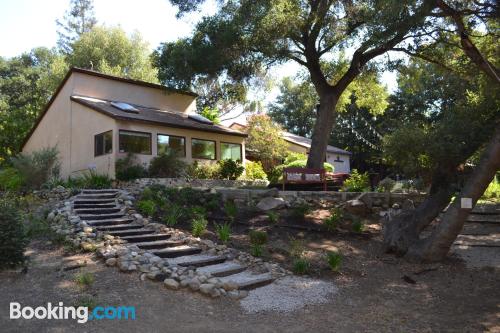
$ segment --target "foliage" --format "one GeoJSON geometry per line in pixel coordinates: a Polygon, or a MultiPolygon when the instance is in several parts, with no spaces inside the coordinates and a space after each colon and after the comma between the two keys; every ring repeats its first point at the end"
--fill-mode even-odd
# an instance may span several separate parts
{"type": "Polygon", "coordinates": [[[263,180],[267,180],[267,176],[264,170],[261,162],[259,161],[253,162],[255,161],[246,161],[245,164],[245,170],[244,179],[251,180],[255,180],[259,179],[263,180]]]}
{"type": "Polygon", "coordinates": [[[294,238],[289,239],[289,248],[288,252],[289,252],[291,257],[296,258],[300,258],[303,256],[305,249],[303,240],[294,238]]]}
{"type": "Polygon", "coordinates": [[[81,180],[82,189],[83,188],[96,189],[103,189],[110,188],[112,183],[111,179],[108,175],[104,174],[98,174],[94,169],[93,171],[92,169],[82,175],[81,180]]]}
{"type": "MultiPolygon", "coordinates": [[[[286,157],[283,164],[275,166],[268,171],[267,174],[269,180],[271,184],[276,184],[282,182],[283,176],[283,169],[286,168],[296,167],[297,168],[305,168],[307,163],[307,155],[301,153],[291,152],[287,152],[286,157]]],[[[322,167],[328,172],[334,172],[334,167],[330,163],[324,162],[322,167]]]]}
{"type": "Polygon", "coordinates": [[[232,222],[234,220],[238,212],[238,208],[236,204],[233,200],[228,200],[224,202],[224,211],[226,215],[232,222]]]}
{"type": "Polygon", "coordinates": [[[268,236],[266,232],[265,231],[251,230],[249,232],[250,243],[253,245],[264,245],[268,240],[268,236]]]}
{"type": "Polygon", "coordinates": [[[328,252],[326,256],[327,262],[332,271],[337,272],[340,268],[342,261],[342,256],[340,253],[336,252],[328,252]]]}
{"type": "Polygon", "coordinates": [[[275,224],[279,222],[279,215],[278,213],[273,211],[270,211],[266,214],[271,224],[275,224]]]}
{"type": "Polygon", "coordinates": [[[290,212],[292,217],[298,219],[304,219],[306,215],[310,213],[312,211],[312,207],[306,202],[301,202],[293,205],[290,212]]]}
{"type": "Polygon", "coordinates": [[[310,270],[310,262],[305,258],[297,258],[293,260],[292,269],[292,270],[295,274],[300,275],[308,274],[310,270]]]}
{"type": "Polygon", "coordinates": [[[364,224],[363,223],[359,218],[355,218],[352,222],[351,226],[353,231],[357,233],[359,233],[363,232],[364,228],[364,224]]]}
{"type": "Polygon", "coordinates": [[[8,198],[0,198],[0,269],[15,267],[24,263],[26,259],[24,253],[26,247],[28,243],[28,239],[25,231],[23,225],[22,217],[21,213],[18,209],[18,203],[8,198]]]}
{"type": "Polygon", "coordinates": [[[79,39],[71,44],[73,51],[67,57],[69,65],[84,68],[96,70],[108,74],[131,78],[154,83],[158,82],[157,75],[157,71],[152,65],[148,43],[144,41],[138,32],[134,32],[129,38],[121,27],[115,27],[95,26],[90,30],[81,34],[79,39]]]}
{"type": "Polygon", "coordinates": [[[151,200],[141,200],[136,203],[139,212],[140,212],[148,216],[153,216],[157,209],[157,205],[156,205],[155,201],[151,200]]]}
{"type": "Polygon", "coordinates": [[[218,172],[217,172],[219,180],[220,179],[224,179],[235,180],[243,174],[244,168],[240,161],[236,161],[231,159],[226,159],[224,160],[220,160],[217,162],[218,168],[218,172]]]}
{"type": "Polygon", "coordinates": [[[377,189],[380,192],[391,192],[391,191],[394,187],[396,183],[394,180],[388,177],[386,177],[379,182],[377,189]]]}
{"type": "Polygon", "coordinates": [[[147,176],[147,171],[142,165],[138,163],[136,155],[129,153],[123,158],[118,159],[115,164],[115,169],[116,179],[123,181],[128,181],[141,178],[147,176]]]}
{"type": "Polygon", "coordinates": [[[363,173],[358,172],[358,170],[354,169],[353,169],[349,178],[345,180],[343,185],[342,187],[342,191],[347,192],[362,192],[369,191],[369,177],[367,172],[363,173]]]}
{"type": "Polygon", "coordinates": [[[200,115],[206,118],[211,121],[215,124],[220,124],[221,120],[220,121],[219,115],[220,113],[218,109],[214,107],[211,108],[207,106],[205,106],[200,113],[200,115]]]}
{"type": "Polygon", "coordinates": [[[288,145],[282,137],[282,131],[281,127],[274,123],[269,116],[262,114],[259,114],[248,117],[247,122],[248,136],[246,146],[248,150],[253,152],[261,161],[265,170],[268,170],[279,161],[285,157],[288,145]]]}
{"type": "Polygon", "coordinates": [[[484,193],[482,197],[482,199],[500,199],[500,177],[497,175],[488,186],[484,193]]]}
{"type": "Polygon", "coordinates": [[[94,275],[92,273],[88,272],[83,272],[75,275],[75,282],[79,285],[83,287],[89,287],[94,283],[95,279],[94,275]]]}
{"type": "Polygon", "coordinates": [[[198,217],[193,218],[191,224],[192,229],[192,233],[194,237],[199,237],[203,235],[206,231],[207,226],[208,222],[205,217],[200,216],[196,216],[198,217]]]}
{"type": "Polygon", "coordinates": [[[66,11],[63,20],[55,20],[60,30],[58,30],[58,40],[57,44],[62,51],[67,54],[71,52],[71,44],[76,40],[84,33],[89,31],[97,24],[93,8],[93,0],[70,0],[70,9],[66,11]]]}
{"type": "Polygon", "coordinates": [[[0,170],[0,191],[16,191],[20,190],[24,183],[23,179],[19,172],[15,168],[10,167],[0,170]]]}
{"type": "Polygon", "coordinates": [[[217,235],[220,240],[225,244],[229,241],[231,233],[231,224],[226,222],[227,223],[221,224],[214,223],[216,224],[214,224],[217,235]]]}
{"type": "Polygon", "coordinates": [[[255,257],[260,257],[262,256],[264,251],[262,245],[258,244],[251,244],[250,250],[250,254],[255,257]]]}
{"type": "Polygon", "coordinates": [[[194,179],[217,179],[219,166],[217,164],[207,163],[199,163],[197,160],[187,167],[186,173],[189,178],[194,179]]]}
{"type": "Polygon", "coordinates": [[[17,171],[23,180],[23,187],[33,189],[41,188],[42,185],[52,179],[58,179],[60,167],[58,156],[58,151],[56,147],[51,148],[45,148],[30,154],[20,154],[10,160],[13,166],[17,171]]]}
{"type": "Polygon", "coordinates": [[[165,214],[162,221],[168,226],[172,227],[176,225],[184,215],[185,213],[183,207],[177,204],[174,203],[167,206],[165,210],[165,214]]]}
{"type": "Polygon", "coordinates": [[[168,178],[176,178],[184,175],[187,165],[184,161],[180,160],[174,152],[167,152],[155,157],[150,161],[149,168],[149,176],[153,177],[168,178]]]}
{"type": "MultiPolygon", "coordinates": [[[[297,160],[290,163],[284,165],[284,168],[306,168],[307,160],[308,159],[305,159],[301,160],[297,160]]],[[[330,163],[324,162],[323,164],[323,168],[328,172],[332,172],[334,171],[334,167],[330,163]]]]}
{"type": "Polygon", "coordinates": [[[341,209],[340,208],[336,208],[331,210],[330,214],[331,214],[329,217],[324,220],[324,224],[328,231],[332,232],[336,230],[339,223],[342,219],[343,217],[343,213],[341,209]]]}

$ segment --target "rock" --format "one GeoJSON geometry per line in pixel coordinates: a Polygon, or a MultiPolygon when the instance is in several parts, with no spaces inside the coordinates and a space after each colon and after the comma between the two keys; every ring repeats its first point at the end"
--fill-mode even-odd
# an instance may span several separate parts
{"type": "Polygon", "coordinates": [[[238,286],[235,282],[231,281],[227,281],[223,283],[222,286],[224,290],[229,291],[235,290],[239,287],[238,286]]]}
{"type": "Polygon", "coordinates": [[[107,259],[105,263],[107,264],[105,265],[112,267],[110,266],[115,266],[117,262],[116,258],[111,258],[107,259]]]}
{"type": "Polygon", "coordinates": [[[200,284],[201,286],[200,282],[195,279],[192,279],[188,284],[189,288],[193,291],[196,291],[200,289],[200,284]]]}
{"type": "Polygon", "coordinates": [[[368,213],[368,208],[364,202],[360,200],[357,199],[346,201],[345,210],[348,212],[355,215],[364,216],[368,213]]]}
{"type": "Polygon", "coordinates": [[[210,283],[203,283],[205,284],[201,284],[199,289],[200,291],[201,292],[206,295],[209,295],[212,289],[213,290],[215,287],[215,285],[210,283]]]}
{"type": "Polygon", "coordinates": [[[268,197],[266,197],[261,199],[257,205],[258,206],[256,207],[262,211],[268,211],[270,210],[282,208],[286,206],[286,201],[282,198],[268,197]]]}
{"type": "Polygon", "coordinates": [[[83,232],[87,234],[88,233],[92,233],[93,229],[90,227],[85,227],[84,229],[83,227],[83,232]]]}
{"type": "Polygon", "coordinates": [[[164,285],[169,289],[175,290],[179,289],[179,284],[176,280],[169,278],[164,280],[164,285]]]}
{"type": "Polygon", "coordinates": [[[415,209],[414,203],[413,201],[409,199],[405,199],[402,204],[402,210],[406,211],[410,211],[415,209]]]}
{"type": "Polygon", "coordinates": [[[364,192],[355,199],[360,200],[365,204],[368,209],[371,209],[373,205],[373,201],[371,197],[370,193],[366,192],[364,192]]]}
{"type": "Polygon", "coordinates": [[[221,293],[219,289],[215,288],[213,288],[209,293],[211,297],[216,298],[216,297],[220,297],[221,295],[221,293]]]}

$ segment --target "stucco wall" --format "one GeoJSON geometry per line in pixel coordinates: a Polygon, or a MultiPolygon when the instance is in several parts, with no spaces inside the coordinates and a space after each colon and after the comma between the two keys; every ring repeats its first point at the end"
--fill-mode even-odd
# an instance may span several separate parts
{"type": "Polygon", "coordinates": [[[334,172],[339,173],[350,173],[350,156],[348,155],[331,153],[327,153],[327,162],[333,165],[334,167],[334,172]]]}
{"type": "Polygon", "coordinates": [[[76,72],[72,75],[75,81],[74,90],[74,94],[111,100],[115,100],[143,105],[144,106],[183,112],[195,112],[196,108],[195,97],[187,95],[169,92],[159,89],[151,88],[133,84],[90,75],[76,72]]]}

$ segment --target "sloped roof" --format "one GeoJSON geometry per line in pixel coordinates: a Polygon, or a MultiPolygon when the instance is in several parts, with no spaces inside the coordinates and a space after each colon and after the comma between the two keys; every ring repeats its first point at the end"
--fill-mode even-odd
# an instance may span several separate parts
{"type": "MultiPolygon", "coordinates": [[[[298,135],[287,132],[282,132],[283,139],[287,141],[304,147],[309,148],[311,147],[312,140],[298,135]]],[[[329,145],[327,147],[327,152],[341,154],[348,155],[352,155],[352,153],[342,149],[329,145]]]]}
{"type": "Polygon", "coordinates": [[[128,112],[117,108],[111,105],[112,102],[120,102],[89,97],[85,96],[73,95],[70,100],[115,119],[119,120],[134,121],[180,128],[192,129],[209,132],[247,137],[247,134],[227,127],[222,125],[204,123],[188,118],[187,114],[169,110],[162,110],[126,102],[137,110],[137,113],[128,112]]]}

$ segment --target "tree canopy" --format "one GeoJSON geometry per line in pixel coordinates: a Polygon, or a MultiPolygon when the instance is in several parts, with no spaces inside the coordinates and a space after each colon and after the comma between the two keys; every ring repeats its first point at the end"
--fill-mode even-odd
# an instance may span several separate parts
{"type": "Polygon", "coordinates": [[[70,0],[70,9],[65,14],[63,20],[55,20],[59,28],[58,33],[59,38],[58,41],[58,46],[62,52],[67,54],[71,52],[72,48],[72,43],[76,41],[82,34],[88,32],[97,24],[97,20],[95,17],[93,6],[93,0],[70,0]]]}

